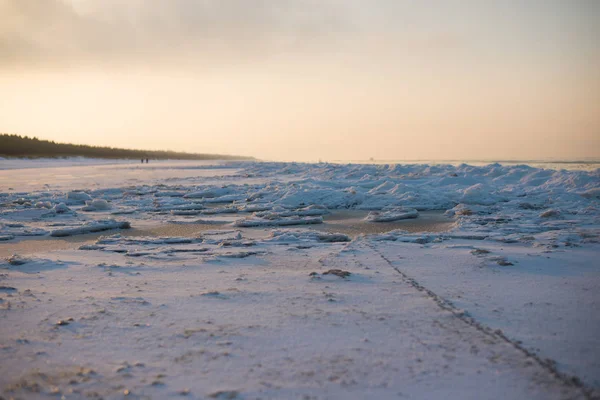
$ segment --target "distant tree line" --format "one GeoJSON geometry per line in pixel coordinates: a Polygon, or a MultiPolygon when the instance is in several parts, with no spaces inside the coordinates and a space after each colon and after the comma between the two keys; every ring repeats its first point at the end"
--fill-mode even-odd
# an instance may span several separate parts
{"type": "Polygon", "coordinates": [[[41,140],[35,137],[31,138],[14,134],[0,134],[0,156],[9,157],[29,157],[33,158],[40,157],[74,157],[78,156],[94,158],[137,159],[145,158],[156,159],[206,160],[248,160],[254,158],[248,157],[227,155],[190,153],[169,151],[157,151],[139,150],[97,146],[57,143],[53,141],[41,140]]]}

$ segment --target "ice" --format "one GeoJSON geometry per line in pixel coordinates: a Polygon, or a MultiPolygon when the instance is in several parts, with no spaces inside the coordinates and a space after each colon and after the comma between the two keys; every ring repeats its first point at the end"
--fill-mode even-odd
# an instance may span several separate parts
{"type": "Polygon", "coordinates": [[[271,237],[266,241],[271,242],[286,242],[284,243],[302,241],[316,241],[333,243],[336,242],[350,242],[351,240],[349,236],[338,233],[328,233],[311,231],[289,230],[276,230],[271,232],[271,237]]]}
{"type": "Polygon", "coordinates": [[[282,207],[275,207],[267,211],[260,211],[254,212],[254,216],[261,218],[270,219],[278,219],[283,217],[300,216],[320,216],[328,214],[329,212],[325,207],[317,205],[311,205],[311,206],[294,209],[290,210],[282,207]]]}
{"type": "Polygon", "coordinates": [[[88,194],[84,192],[74,191],[72,191],[67,193],[67,199],[70,203],[75,204],[79,203],[82,204],[86,202],[87,201],[92,200],[92,197],[88,194]]]}
{"type": "Polygon", "coordinates": [[[92,199],[94,200],[90,200],[86,201],[86,206],[82,207],[81,210],[84,211],[104,211],[109,210],[111,209],[111,205],[106,200],[102,199],[92,199]]]}
{"type": "Polygon", "coordinates": [[[73,211],[68,207],[67,208],[66,204],[61,202],[61,203],[56,204],[52,209],[55,213],[60,214],[69,213],[73,211]]]}
{"type": "Polygon", "coordinates": [[[237,227],[257,227],[280,226],[302,225],[317,224],[323,224],[323,217],[289,217],[269,218],[247,217],[248,218],[239,219],[234,221],[233,225],[237,227]]]}
{"type": "Polygon", "coordinates": [[[365,220],[373,222],[388,222],[406,219],[410,219],[417,218],[419,214],[416,209],[401,208],[399,209],[395,209],[383,211],[373,211],[369,213],[365,220]]]}
{"type": "Polygon", "coordinates": [[[88,222],[83,225],[71,228],[57,229],[50,232],[50,236],[57,237],[61,237],[78,235],[90,233],[99,232],[107,230],[118,229],[129,229],[132,225],[126,221],[104,220],[96,220],[98,221],[88,222]]]}
{"type": "Polygon", "coordinates": [[[200,199],[209,198],[215,198],[230,194],[232,191],[232,189],[227,187],[212,187],[214,188],[209,188],[191,192],[184,195],[185,198],[202,198],[200,199]]]}

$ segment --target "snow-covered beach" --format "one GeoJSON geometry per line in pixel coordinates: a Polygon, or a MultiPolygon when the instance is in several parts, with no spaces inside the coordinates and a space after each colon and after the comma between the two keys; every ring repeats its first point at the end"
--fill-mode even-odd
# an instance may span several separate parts
{"type": "Polygon", "coordinates": [[[539,169],[526,165],[406,165],[266,163],[254,162],[152,162],[148,164],[121,162],[0,160],[0,293],[0,396],[19,398],[171,398],[268,399],[291,398],[328,399],[368,398],[547,399],[596,398],[600,392],[600,277],[600,171],[539,169]]]}

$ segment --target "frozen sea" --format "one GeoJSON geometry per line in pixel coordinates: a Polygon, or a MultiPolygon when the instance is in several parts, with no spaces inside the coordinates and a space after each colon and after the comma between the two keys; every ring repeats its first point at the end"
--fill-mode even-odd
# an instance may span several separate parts
{"type": "Polygon", "coordinates": [[[152,161],[148,164],[122,160],[0,160],[0,398],[85,398],[350,399],[354,398],[473,399],[588,399],[600,396],[600,173],[594,162],[406,163],[321,163],[152,161]]]}

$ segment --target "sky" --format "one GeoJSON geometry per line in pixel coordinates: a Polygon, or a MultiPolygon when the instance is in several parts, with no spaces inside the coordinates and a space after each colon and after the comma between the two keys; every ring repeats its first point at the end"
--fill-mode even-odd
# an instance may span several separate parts
{"type": "Polygon", "coordinates": [[[592,0],[421,0],[0,0],[0,132],[21,134],[55,141],[119,147],[246,155],[268,160],[465,160],[600,159],[600,1],[592,0]]]}

